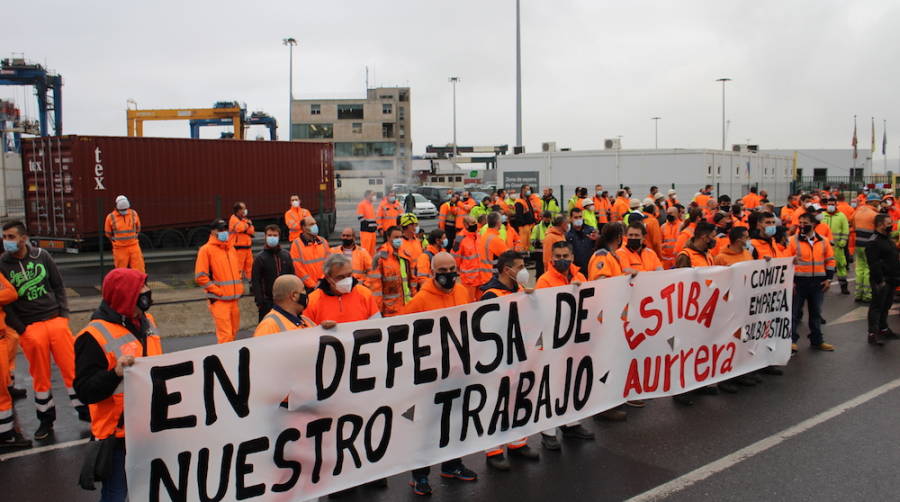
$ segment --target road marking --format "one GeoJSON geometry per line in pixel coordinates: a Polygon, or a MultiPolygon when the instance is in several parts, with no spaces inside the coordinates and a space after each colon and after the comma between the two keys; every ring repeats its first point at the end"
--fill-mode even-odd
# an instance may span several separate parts
{"type": "Polygon", "coordinates": [[[670,496],[752,457],[772,448],[810,429],[859,406],[900,386],[900,377],[827,410],[773,435],[756,442],[748,446],[652,489],[630,498],[627,502],[640,502],[660,500],[670,496]]]}
{"type": "Polygon", "coordinates": [[[89,442],[89,438],[84,438],[86,439],[75,440],[51,445],[17,451],[0,455],[0,462],[16,458],[62,449],[80,445],[89,442]]]}
{"type": "MultiPolygon", "coordinates": [[[[834,287],[839,286],[840,283],[835,279],[836,280],[833,280],[830,286],[830,288],[834,287]]],[[[855,278],[851,278],[847,280],[847,283],[855,283],[855,278]]]]}
{"type": "MultiPolygon", "coordinates": [[[[837,319],[828,323],[829,326],[833,326],[846,323],[867,319],[869,307],[865,306],[860,306],[846,313],[837,319]]],[[[900,309],[892,308],[889,312],[890,316],[900,313],[900,309]]]]}

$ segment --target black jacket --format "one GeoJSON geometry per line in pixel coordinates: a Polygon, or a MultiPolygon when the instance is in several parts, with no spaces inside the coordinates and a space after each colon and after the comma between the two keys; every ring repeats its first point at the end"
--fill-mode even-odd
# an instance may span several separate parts
{"type": "Polygon", "coordinates": [[[6,323],[18,332],[23,333],[26,327],[35,322],[44,321],[58,317],[68,317],[69,311],[64,284],[54,261],[47,251],[29,245],[27,255],[21,260],[6,251],[0,259],[0,271],[18,291],[19,299],[4,308],[7,314],[6,323]]]}
{"type": "Polygon", "coordinates": [[[578,267],[585,276],[587,276],[587,266],[594,252],[596,242],[588,237],[597,229],[588,225],[583,225],[578,229],[572,227],[566,234],[566,240],[572,244],[574,252],[574,264],[578,267]]]}
{"type": "Polygon", "coordinates": [[[275,280],[279,275],[293,274],[294,270],[290,253],[279,246],[275,248],[265,248],[255,255],[252,268],[251,287],[257,306],[271,306],[273,302],[272,288],[275,280]]]}
{"type": "Polygon", "coordinates": [[[875,285],[884,282],[890,282],[895,285],[900,283],[900,254],[897,247],[893,241],[886,235],[876,232],[872,241],[866,246],[865,250],[869,268],[870,278],[870,284],[875,285]]]}
{"type": "MultiPolygon", "coordinates": [[[[86,334],[77,337],[75,343],[75,378],[73,382],[73,387],[79,399],[85,404],[93,404],[101,401],[113,395],[116,389],[123,379],[112,370],[108,369],[108,361],[105,353],[93,336],[86,334]]],[[[104,301],[91,316],[91,320],[97,319],[120,325],[129,330],[142,345],[145,356],[147,348],[147,336],[150,331],[150,325],[145,316],[141,315],[141,327],[137,326],[110,308],[104,301]]]]}
{"type": "Polygon", "coordinates": [[[481,300],[486,300],[498,297],[494,292],[487,290],[492,289],[496,289],[508,291],[511,293],[515,293],[520,291],[520,287],[517,283],[514,290],[503,284],[495,275],[489,282],[479,288],[481,290],[485,292],[481,297],[481,300]]]}

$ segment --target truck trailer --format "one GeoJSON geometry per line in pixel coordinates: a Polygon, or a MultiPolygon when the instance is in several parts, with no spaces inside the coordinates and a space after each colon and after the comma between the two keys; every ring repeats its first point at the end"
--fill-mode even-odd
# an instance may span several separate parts
{"type": "Polygon", "coordinates": [[[143,228],[139,237],[143,249],[159,248],[198,247],[207,241],[211,221],[218,217],[228,219],[236,202],[245,202],[258,232],[268,223],[284,224],[283,215],[290,206],[290,196],[295,193],[301,197],[303,206],[315,216],[324,237],[333,230],[336,221],[333,176],[333,147],[327,143],[84,136],[71,136],[23,139],[22,150],[26,222],[32,241],[44,248],[72,253],[99,247],[106,215],[114,209],[116,196],[125,195],[140,216],[143,228]]]}
{"type": "Polygon", "coordinates": [[[585,186],[593,194],[594,185],[601,184],[613,195],[618,188],[629,186],[636,198],[643,198],[652,186],[657,186],[664,195],[668,189],[676,189],[680,201],[689,202],[698,190],[708,184],[714,186],[714,196],[726,194],[732,197],[743,197],[753,185],[768,192],[769,199],[777,205],[783,204],[789,194],[794,174],[793,159],[789,156],[757,153],[713,150],[662,149],[658,150],[604,150],[547,152],[498,157],[498,185],[517,193],[523,183],[537,188],[552,187],[558,198],[568,199],[576,187],[585,186]]]}

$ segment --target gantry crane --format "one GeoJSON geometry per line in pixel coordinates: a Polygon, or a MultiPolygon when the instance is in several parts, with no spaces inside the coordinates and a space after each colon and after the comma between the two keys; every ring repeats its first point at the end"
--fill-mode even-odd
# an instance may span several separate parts
{"type": "Polygon", "coordinates": [[[49,136],[49,125],[50,117],[49,112],[53,111],[53,133],[58,136],[62,136],[62,77],[57,74],[51,74],[41,65],[27,62],[24,58],[14,58],[0,60],[0,85],[34,86],[38,103],[39,121],[39,131],[41,136],[49,136]]]}
{"type": "MultiPolygon", "coordinates": [[[[277,140],[277,122],[275,118],[263,112],[256,111],[251,113],[249,117],[245,118],[243,121],[244,126],[261,125],[265,126],[269,129],[270,140],[274,141],[277,140]]],[[[229,119],[192,119],[190,122],[191,138],[198,139],[200,127],[207,126],[231,126],[233,122],[229,119]]]]}
{"type": "MultiPolygon", "coordinates": [[[[212,108],[190,109],[127,109],[127,136],[143,137],[143,121],[148,120],[228,120],[234,127],[234,139],[243,139],[243,122],[242,118],[243,110],[236,102],[227,104],[233,106],[217,106],[212,108]]],[[[217,104],[226,104],[221,102],[217,104]]]]}

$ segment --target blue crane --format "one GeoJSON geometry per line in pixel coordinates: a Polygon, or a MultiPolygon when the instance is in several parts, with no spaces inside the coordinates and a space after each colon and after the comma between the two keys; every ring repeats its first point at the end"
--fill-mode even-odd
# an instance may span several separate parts
{"type": "Polygon", "coordinates": [[[41,136],[49,136],[49,112],[53,111],[53,133],[58,136],[62,136],[62,76],[49,73],[42,65],[27,62],[22,58],[9,58],[0,61],[0,85],[34,86],[38,104],[40,132],[41,136]]]}
{"type": "MultiPolygon", "coordinates": [[[[246,105],[241,105],[237,102],[220,101],[215,103],[214,108],[233,108],[240,107],[241,111],[241,121],[244,127],[254,125],[262,125],[267,127],[272,141],[277,140],[277,123],[275,118],[263,112],[256,111],[251,113],[248,118],[246,114],[246,105]]],[[[190,120],[190,137],[198,140],[200,127],[207,126],[233,126],[232,118],[213,118],[211,119],[194,119],[190,120]]]]}

